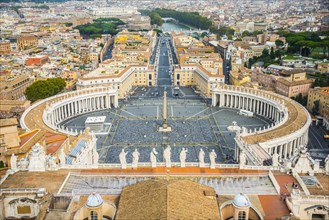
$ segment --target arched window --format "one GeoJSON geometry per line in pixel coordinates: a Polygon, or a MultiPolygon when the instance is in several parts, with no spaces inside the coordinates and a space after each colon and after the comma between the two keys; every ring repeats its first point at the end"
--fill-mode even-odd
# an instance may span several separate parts
{"type": "Polygon", "coordinates": [[[91,211],[90,214],[90,220],[97,220],[98,218],[98,213],[95,211],[91,211]]]}
{"type": "Polygon", "coordinates": [[[246,220],[246,212],[244,211],[240,211],[238,215],[238,220],[246,220]]]}

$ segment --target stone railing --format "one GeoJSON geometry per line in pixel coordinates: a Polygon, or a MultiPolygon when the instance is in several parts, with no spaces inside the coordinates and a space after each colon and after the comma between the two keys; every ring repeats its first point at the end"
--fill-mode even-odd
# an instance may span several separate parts
{"type": "Polygon", "coordinates": [[[0,189],[0,195],[4,194],[2,193],[15,194],[33,194],[44,195],[46,193],[46,189],[44,188],[8,188],[6,189],[0,189]]]}
{"type": "Polygon", "coordinates": [[[274,176],[271,170],[269,172],[269,177],[273,184],[275,188],[279,195],[281,192],[280,185],[279,185],[274,176]]]}

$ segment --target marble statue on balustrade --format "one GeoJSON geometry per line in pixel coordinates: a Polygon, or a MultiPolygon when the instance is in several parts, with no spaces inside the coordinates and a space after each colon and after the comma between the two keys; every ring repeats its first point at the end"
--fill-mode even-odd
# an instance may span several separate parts
{"type": "Polygon", "coordinates": [[[133,156],[132,165],[133,168],[137,168],[140,155],[140,154],[136,148],[132,155],[133,156]]]}
{"type": "Polygon", "coordinates": [[[163,155],[164,161],[165,159],[166,167],[171,167],[171,148],[168,144],[168,147],[164,150],[163,155]]]}
{"type": "Polygon", "coordinates": [[[54,156],[48,155],[46,158],[47,170],[55,171],[58,170],[58,166],[56,162],[56,158],[54,156]]]}
{"type": "Polygon", "coordinates": [[[156,167],[156,164],[157,160],[156,155],[158,154],[156,150],[155,149],[154,147],[150,153],[151,168],[152,167],[156,167]]]}
{"type": "Polygon", "coordinates": [[[279,156],[276,151],[272,156],[272,166],[274,167],[278,167],[279,165],[279,156]]]}
{"type": "Polygon", "coordinates": [[[317,161],[315,161],[310,155],[307,151],[306,147],[302,146],[300,146],[300,150],[301,148],[299,155],[295,156],[292,161],[292,170],[298,173],[309,173],[307,174],[312,175],[316,172],[319,172],[317,163],[319,162],[317,161]]]}
{"type": "Polygon", "coordinates": [[[17,156],[14,154],[12,154],[10,161],[11,170],[16,171],[17,169],[17,156]]]}
{"type": "Polygon", "coordinates": [[[214,149],[209,153],[210,163],[210,167],[211,169],[215,169],[215,165],[216,165],[215,159],[217,158],[217,154],[215,153],[214,149]]]}
{"type": "Polygon", "coordinates": [[[62,166],[66,164],[66,156],[64,152],[64,150],[62,147],[59,154],[59,159],[61,167],[62,166]]]}
{"type": "Polygon", "coordinates": [[[184,148],[183,147],[180,153],[180,159],[181,167],[185,167],[186,158],[187,152],[188,150],[184,148]]]}
{"type": "Polygon", "coordinates": [[[119,153],[119,158],[121,165],[122,169],[126,169],[127,167],[126,156],[127,154],[124,150],[123,148],[120,154],[119,153]]]}
{"type": "Polygon", "coordinates": [[[43,147],[38,143],[37,144],[33,146],[32,150],[30,151],[29,158],[29,163],[28,170],[31,171],[45,171],[46,169],[46,155],[43,147]]]}
{"type": "Polygon", "coordinates": [[[17,166],[18,164],[18,169],[21,170],[27,170],[28,168],[29,163],[28,156],[28,155],[24,158],[22,158],[19,160],[17,166]]]}
{"type": "Polygon", "coordinates": [[[242,150],[239,155],[239,162],[240,168],[244,167],[247,163],[247,159],[244,151],[242,150]]]}
{"type": "Polygon", "coordinates": [[[205,167],[204,156],[205,158],[205,153],[202,148],[201,148],[199,152],[199,167],[205,167]]]}
{"type": "Polygon", "coordinates": [[[328,155],[325,160],[325,172],[328,176],[329,174],[329,155],[328,155]]]}

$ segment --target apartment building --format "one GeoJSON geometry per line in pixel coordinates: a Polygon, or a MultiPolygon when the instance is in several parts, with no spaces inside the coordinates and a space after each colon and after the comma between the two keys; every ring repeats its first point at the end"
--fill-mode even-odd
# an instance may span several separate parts
{"type": "Polygon", "coordinates": [[[318,99],[320,103],[319,108],[319,115],[323,117],[323,123],[327,130],[329,130],[329,87],[317,87],[310,90],[308,95],[307,108],[311,113],[314,106],[314,102],[318,99]]]}
{"type": "Polygon", "coordinates": [[[25,95],[24,95],[26,88],[34,82],[34,79],[29,76],[30,75],[24,74],[19,76],[10,78],[0,82],[0,100],[2,99],[7,100],[11,100],[24,99],[25,95]]]}
{"type": "Polygon", "coordinates": [[[5,41],[0,41],[0,55],[5,55],[11,53],[11,44],[9,40],[5,41]]]}
{"type": "Polygon", "coordinates": [[[256,82],[260,84],[263,88],[271,88],[279,94],[289,97],[293,97],[302,94],[303,96],[307,95],[309,91],[313,84],[313,80],[306,78],[306,71],[299,69],[280,70],[280,72],[276,72],[276,75],[272,74],[268,74],[269,72],[265,73],[258,69],[254,69],[251,75],[252,82],[256,82]]]}
{"type": "Polygon", "coordinates": [[[38,38],[34,36],[30,35],[23,35],[18,37],[17,38],[17,45],[19,50],[24,50],[32,47],[36,47],[38,44],[38,38]]]}

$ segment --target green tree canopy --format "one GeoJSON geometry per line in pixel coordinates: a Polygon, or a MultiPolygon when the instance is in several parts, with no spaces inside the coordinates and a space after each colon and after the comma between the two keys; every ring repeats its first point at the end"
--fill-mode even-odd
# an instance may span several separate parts
{"type": "Polygon", "coordinates": [[[65,80],[61,78],[49,78],[51,79],[37,81],[28,87],[27,88],[25,92],[26,98],[32,102],[52,96],[58,93],[64,89],[66,85],[65,80]]]}
{"type": "Polygon", "coordinates": [[[284,42],[278,39],[278,40],[275,41],[276,46],[279,47],[283,46],[284,44],[284,42]]]}
{"type": "Polygon", "coordinates": [[[318,115],[319,114],[320,106],[319,108],[320,102],[321,101],[317,100],[315,102],[314,100],[314,105],[312,109],[312,113],[315,115],[318,115]]]}
{"type": "Polygon", "coordinates": [[[81,35],[85,36],[89,36],[93,38],[99,37],[103,34],[109,34],[114,35],[118,33],[117,26],[125,24],[124,22],[117,18],[99,18],[94,20],[94,23],[90,23],[82,25],[77,25],[79,26],[74,27],[74,29],[78,29],[81,35]]]}
{"type": "Polygon", "coordinates": [[[250,36],[252,35],[248,32],[250,31],[245,30],[247,31],[243,31],[242,36],[243,37],[250,36]]]}
{"type": "Polygon", "coordinates": [[[271,47],[270,53],[270,57],[271,59],[275,59],[275,55],[273,47],[271,47]]]}
{"type": "Polygon", "coordinates": [[[163,23],[162,17],[157,13],[155,12],[151,12],[149,16],[151,20],[151,23],[152,25],[155,24],[159,26],[161,26],[163,23]]]}

